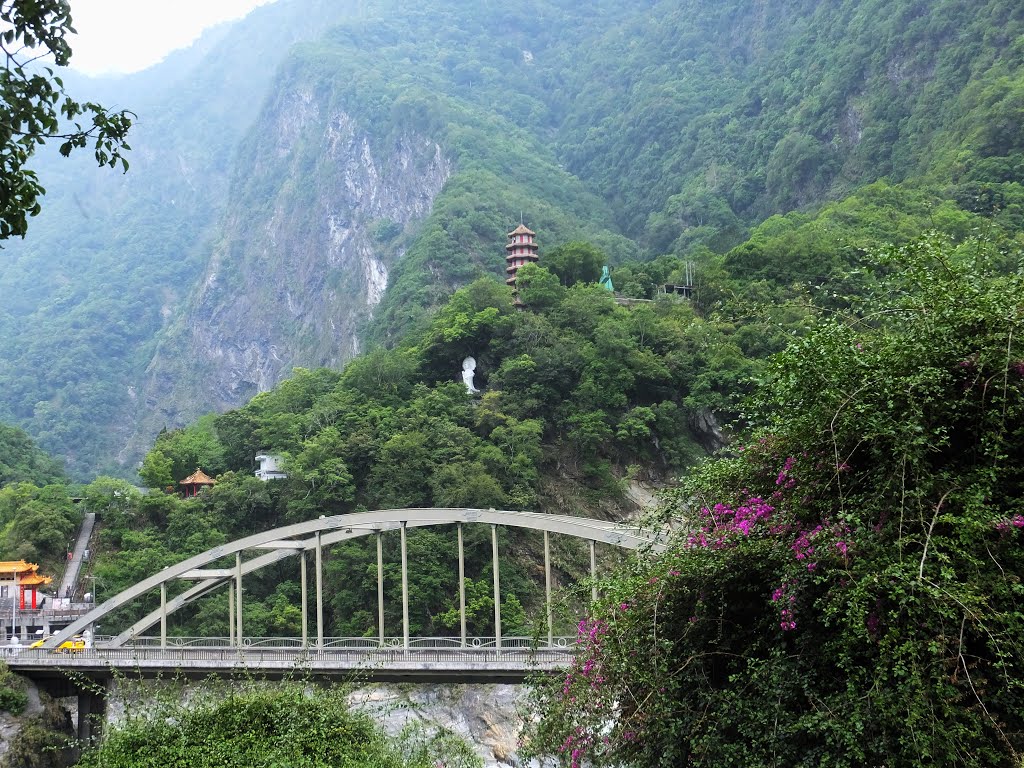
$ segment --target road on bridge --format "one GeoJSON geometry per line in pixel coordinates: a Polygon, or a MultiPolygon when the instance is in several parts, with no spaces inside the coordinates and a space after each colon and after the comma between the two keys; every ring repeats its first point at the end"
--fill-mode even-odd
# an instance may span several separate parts
{"type": "Polygon", "coordinates": [[[516,683],[533,673],[557,671],[570,665],[573,657],[572,645],[540,648],[478,646],[405,648],[389,646],[369,648],[363,647],[226,647],[200,646],[163,648],[143,645],[138,647],[90,648],[71,653],[54,652],[44,649],[25,649],[8,657],[7,661],[11,668],[30,677],[53,677],[73,673],[102,678],[118,676],[135,677],[165,677],[249,676],[301,679],[308,676],[378,682],[516,683]]]}

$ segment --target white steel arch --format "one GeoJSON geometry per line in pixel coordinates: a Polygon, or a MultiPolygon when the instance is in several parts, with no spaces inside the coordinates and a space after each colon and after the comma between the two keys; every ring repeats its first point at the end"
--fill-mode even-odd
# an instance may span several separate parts
{"type": "MultiPolygon", "coordinates": [[[[81,632],[114,610],[157,588],[161,589],[161,606],[111,640],[110,647],[118,647],[159,622],[165,635],[167,615],[225,584],[240,583],[243,576],[293,555],[301,554],[305,579],[305,552],[314,551],[317,556],[318,614],[320,609],[320,555],[323,546],[380,532],[401,530],[405,559],[404,537],[406,528],[442,525],[460,525],[460,570],[462,562],[461,523],[479,523],[492,525],[496,626],[500,645],[500,603],[497,546],[493,528],[500,525],[544,532],[550,635],[550,564],[547,557],[547,536],[551,532],[591,541],[591,573],[594,569],[594,544],[600,543],[631,549],[663,550],[665,545],[656,537],[624,524],[570,516],[488,509],[405,508],[322,517],[251,535],[211,549],[168,567],[109,599],[49,638],[43,646],[52,650],[72,636],[81,632]],[[197,584],[170,600],[166,599],[166,584],[177,579],[198,580],[197,584]],[[207,566],[235,554],[235,569],[203,569],[207,566]],[[270,550],[247,560],[242,560],[242,552],[255,550],[270,550]]],[[[237,629],[239,640],[242,636],[241,615],[241,591],[237,595],[238,614],[237,629]]],[[[404,599],[405,644],[408,645],[408,605],[404,599]]],[[[322,643],[322,617],[318,616],[318,638],[322,643]]]]}

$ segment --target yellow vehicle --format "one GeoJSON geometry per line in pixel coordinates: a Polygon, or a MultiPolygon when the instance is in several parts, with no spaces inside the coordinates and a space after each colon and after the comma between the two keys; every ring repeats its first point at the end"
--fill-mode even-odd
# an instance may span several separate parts
{"type": "MultiPolygon", "coordinates": [[[[55,652],[70,653],[75,653],[83,651],[86,647],[84,638],[80,636],[74,636],[70,639],[65,641],[55,649],[55,652]]],[[[32,643],[29,648],[41,648],[50,637],[45,637],[32,643]]]]}

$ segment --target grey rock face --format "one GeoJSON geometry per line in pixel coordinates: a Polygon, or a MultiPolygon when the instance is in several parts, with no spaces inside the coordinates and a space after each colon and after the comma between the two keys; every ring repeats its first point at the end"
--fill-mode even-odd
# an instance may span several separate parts
{"type": "Polygon", "coordinates": [[[708,409],[701,409],[690,415],[690,425],[702,446],[710,453],[717,451],[728,445],[728,439],[723,432],[713,412],[708,409]]]}
{"type": "Polygon", "coordinates": [[[357,689],[350,697],[351,705],[370,714],[391,734],[396,734],[411,724],[418,724],[428,729],[443,728],[453,732],[475,748],[487,768],[528,765],[517,755],[519,733],[522,727],[521,709],[526,691],[526,687],[511,685],[454,685],[421,684],[408,686],[378,685],[357,689]]]}
{"type": "Polygon", "coordinates": [[[322,95],[300,85],[284,94],[259,123],[260,133],[239,160],[233,206],[227,213],[201,282],[177,320],[171,324],[147,370],[139,408],[143,429],[138,438],[144,447],[162,425],[178,425],[202,413],[238,406],[287,377],[294,367],[340,366],[359,352],[358,334],[385,292],[391,267],[403,255],[406,238],[427,214],[453,169],[438,143],[414,132],[399,132],[380,139],[344,110],[324,108],[322,95]]]}

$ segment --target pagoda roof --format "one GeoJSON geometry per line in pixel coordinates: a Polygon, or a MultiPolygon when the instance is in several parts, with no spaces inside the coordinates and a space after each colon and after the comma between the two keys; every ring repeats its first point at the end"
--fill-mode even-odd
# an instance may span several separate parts
{"type": "Polygon", "coordinates": [[[197,468],[196,472],[182,480],[179,484],[184,485],[212,485],[216,484],[216,480],[215,480],[204,473],[201,469],[197,468]]]}
{"type": "Polygon", "coordinates": [[[18,579],[19,585],[30,586],[48,585],[53,581],[52,577],[40,575],[40,574],[34,572],[18,579]]]}
{"type": "Polygon", "coordinates": [[[37,573],[39,566],[22,560],[18,561],[0,561],[0,574],[5,574],[12,575],[17,574],[19,583],[27,585],[38,584],[48,584],[52,581],[52,577],[42,576],[37,573]]]}
{"type": "Polygon", "coordinates": [[[516,235],[523,234],[534,236],[536,233],[527,228],[524,224],[520,224],[517,228],[508,234],[509,237],[516,235]]]}

